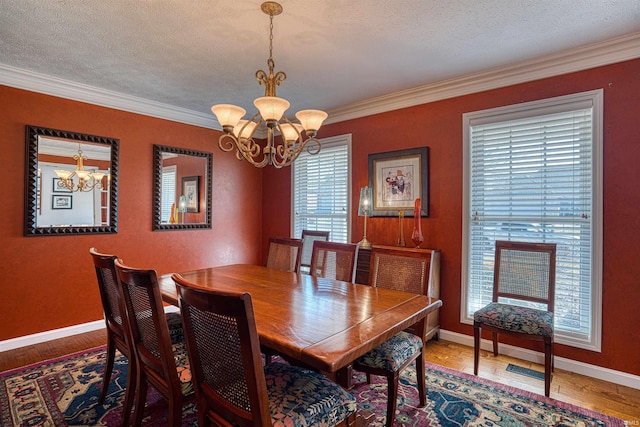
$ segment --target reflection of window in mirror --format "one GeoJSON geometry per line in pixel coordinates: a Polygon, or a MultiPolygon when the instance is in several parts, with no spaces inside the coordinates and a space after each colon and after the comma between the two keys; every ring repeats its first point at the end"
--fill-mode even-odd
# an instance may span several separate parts
{"type": "Polygon", "coordinates": [[[170,224],[171,208],[176,199],[176,165],[166,166],[162,167],[162,174],[161,179],[162,183],[161,188],[161,222],[164,224],[170,224]]]}

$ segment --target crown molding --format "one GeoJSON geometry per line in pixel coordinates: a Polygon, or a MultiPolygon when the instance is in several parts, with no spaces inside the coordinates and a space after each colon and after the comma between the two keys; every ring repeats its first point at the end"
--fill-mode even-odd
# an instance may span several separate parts
{"type": "MultiPolygon", "coordinates": [[[[328,111],[329,116],[325,123],[335,123],[445,99],[526,82],[610,64],[640,57],[640,32],[624,36],[539,58],[442,81],[366,100],[328,111]]],[[[0,63],[0,84],[54,96],[168,120],[221,131],[221,127],[212,115],[203,113],[70,81],[5,65],[0,63]]]]}
{"type": "Polygon", "coordinates": [[[324,123],[332,123],[344,121],[455,97],[569,73],[634,59],[640,57],[640,32],[624,36],[539,58],[463,76],[373,98],[328,111],[329,117],[324,123]]]}
{"type": "Polygon", "coordinates": [[[0,63],[0,84],[17,88],[101,106],[139,114],[212,129],[222,129],[212,115],[206,114],[125,94],[50,76],[5,65],[0,63]]]}

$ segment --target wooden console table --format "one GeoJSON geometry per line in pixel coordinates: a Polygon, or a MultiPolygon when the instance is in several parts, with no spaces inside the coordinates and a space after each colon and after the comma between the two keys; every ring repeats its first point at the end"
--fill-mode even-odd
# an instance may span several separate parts
{"type": "MultiPolygon", "coordinates": [[[[395,249],[402,249],[408,251],[417,251],[430,253],[430,259],[427,297],[428,296],[436,300],[440,300],[440,256],[441,254],[439,249],[426,249],[406,248],[392,247],[395,249]]],[[[356,259],[356,267],[354,273],[354,283],[369,285],[369,281],[371,249],[365,249],[358,247],[356,259]]],[[[428,314],[427,321],[427,329],[426,340],[433,338],[438,339],[438,333],[440,328],[439,317],[439,309],[428,314]]]]}

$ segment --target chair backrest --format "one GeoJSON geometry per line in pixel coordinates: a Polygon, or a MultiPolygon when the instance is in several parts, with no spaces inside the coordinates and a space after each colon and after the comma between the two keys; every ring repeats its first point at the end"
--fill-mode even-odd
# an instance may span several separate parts
{"type": "Polygon", "coordinates": [[[270,237],[269,242],[269,248],[266,267],[287,271],[298,272],[300,262],[302,243],[301,239],[297,239],[282,237],[270,237]]]}
{"type": "Polygon", "coordinates": [[[330,232],[328,231],[308,230],[304,229],[301,234],[302,246],[302,252],[300,261],[300,265],[306,272],[310,271],[311,261],[313,246],[315,241],[328,241],[329,239],[330,232]]]}
{"type": "Polygon", "coordinates": [[[432,251],[424,249],[414,249],[397,247],[389,247],[373,246],[371,251],[369,285],[373,286],[425,295],[428,295],[428,285],[430,268],[431,256],[432,251]]]}
{"type": "Polygon", "coordinates": [[[173,352],[166,318],[164,312],[156,271],[132,268],[123,264],[122,260],[118,259],[115,264],[129,321],[131,332],[132,346],[140,365],[139,369],[144,369],[150,379],[159,379],[172,395],[179,395],[181,388],[173,352]]]}
{"type": "Polygon", "coordinates": [[[353,282],[353,273],[355,264],[356,244],[349,244],[316,240],[313,244],[313,249],[311,258],[310,271],[312,276],[322,277],[349,282],[353,282]]]}
{"type": "Polygon", "coordinates": [[[501,298],[522,301],[527,301],[546,304],[548,311],[554,312],[556,257],[556,244],[502,241],[496,241],[494,273],[494,280],[493,301],[498,303],[501,298]]]}
{"type": "Polygon", "coordinates": [[[201,288],[175,273],[173,278],[177,286],[187,348],[195,387],[199,402],[206,401],[207,415],[215,419],[222,419],[240,426],[272,426],[266,383],[260,353],[260,345],[254,316],[251,296],[247,293],[227,293],[201,288]]]}
{"type": "Polygon", "coordinates": [[[89,251],[92,257],[96,273],[101,300],[107,328],[116,335],[116,338],[126,344],[129,341],[126,338],[126,310],[118,289],[117,274],[114,263],[117,258],[115,255],[99,253],[93,246],[89,251]]]}

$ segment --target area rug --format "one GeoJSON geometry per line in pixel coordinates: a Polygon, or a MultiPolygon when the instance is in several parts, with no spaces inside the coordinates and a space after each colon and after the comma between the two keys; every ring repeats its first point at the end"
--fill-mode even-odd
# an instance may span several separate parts
{"type": "MultiPolygon", "coordinates": [[[[521,390],[508,387],[436,365],[427,363],[427,406],[419,409],[415,369],[409,368],[401,375],[395,426],[625,426],[621,420],[521,390]]],[[[117,357],[107,398],[103,404],[97,404],[105,362],[105,347],[101,347],[41,363],[0,373],[0,427],[44,426],[119,426],[121,416],[127,365],[124,357],[117,357]]],[[[354,373],[354,386],[352,393],[356,396],[361,409],[373,411],[376,415],[371,426],[385,426],[386,380],[374,377],[372,386],[367,384],[364,374],[354,373]]],[[[162,397],[150,387],[143,426],[166,426],[167,406],[162,397]]],[[[195,409],[193,405],[184,407],[183,426],[196,426],[195,409]]]]}

